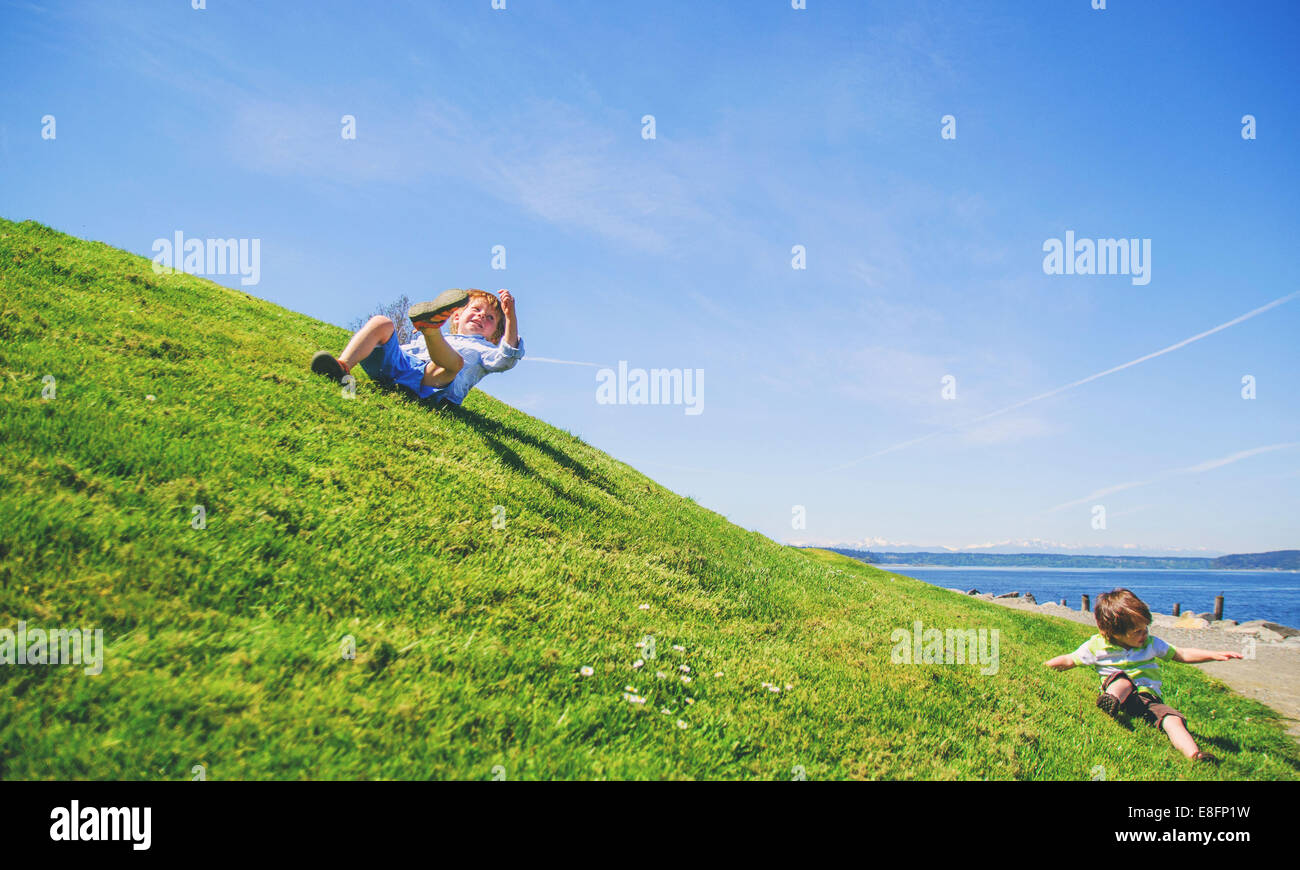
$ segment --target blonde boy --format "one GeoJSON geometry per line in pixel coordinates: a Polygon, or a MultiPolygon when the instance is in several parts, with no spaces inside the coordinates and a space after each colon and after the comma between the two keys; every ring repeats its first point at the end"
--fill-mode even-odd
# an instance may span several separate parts
{"type": "Polygon", "coordinates": [[[515,303],[509,291],[501,290],[498,298],[478,289],[444,291],[435,301],[413,305],[408,314],[421,337],[402,346],[397,343],[395,323],[390,318],[377,314],[356,332],[338,358],[323,350],[313,356],[311,371],[340,381],[358,362],[375,383],[407,389],[420,401],[461,403],[476,384],[489,373],[508,371],[524,356],[523,342],[518,334],[515,303]],[[450,334],[444,336],[440,327],[450,324],[450,334]]]}

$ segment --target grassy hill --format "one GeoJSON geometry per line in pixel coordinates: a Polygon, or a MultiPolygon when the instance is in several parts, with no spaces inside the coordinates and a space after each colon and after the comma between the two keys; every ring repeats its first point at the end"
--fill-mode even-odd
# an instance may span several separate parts
{"type": "Polygon", "coordinates": [[[1234,554],[1215,558],[1213,567],[1220,569],[1262,569],[1295,571],[1300,569],[1300,550],[1282,550],[1253,554],[1234,554]]]}
{"type": "Polygon", "coordinates": [[[1050,673],[1040,663],[1086,638],[1084,628],[971,600],[831,553],[790,549],[735,526],[574,437],[476,392],[461,411],[435,412],[360,380],[355,400],[305,370],[312,351],[343,346],[345,331],[191,275],[154,276],[149,260],[27,223],[0,222],[0,439],[0,627],[102,627],[107,647],[103,674],[88,677],[77,667],[0,665],[0,778],[188,778],[199,763],[211,778],[476,778],[707,778],[1047,778],[1086,779],[1102,764],[1108,779],[1298,778],[1300,754],[1265,707],[1233,695],[1189,666],[1169,665],[1170,702],[1186,712],[1203,746],[1227,756],[1219,771],[1193,768],[1150,728],[1115,725],[1093,707],[1097,681],[1091,672],[1050,673]],[[1000,630],[1000,669],[988,677],[975,665],[892,665],[893,630],[923,625],[1000,630]],[[206,528],[192,528],[195,504],[206,507],[206,528]],[[55,398],[42,399],[43,376],[54,376],[55,398]],[[356,658],[341,654],[346,637],[355,638],[356,658]],[[636,643],[653,635],[655,659],[636,643]]]}

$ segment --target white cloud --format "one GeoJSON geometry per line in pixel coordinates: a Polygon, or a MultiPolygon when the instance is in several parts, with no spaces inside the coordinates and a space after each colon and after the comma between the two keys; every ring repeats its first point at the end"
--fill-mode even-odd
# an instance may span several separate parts
{"type": "Polygon", "coordinates": [[[855,347],[837,350],[836,376],[832,383],[835,389],[849,398],[887,407],[908,406],[933,406],[942,400],[940,393],[942,377],[952,368],[948,358],[901,348],[878,345],[855,347]]]}
{"type": "Polygon", "coordinates": [[[972,445],[983,446],[1013,443],[1057,432],[1062,428],[1035,417],[1022,417],[1020,418],[1005,418],[974,428],[964,433],[964,440],[972,445]]]}

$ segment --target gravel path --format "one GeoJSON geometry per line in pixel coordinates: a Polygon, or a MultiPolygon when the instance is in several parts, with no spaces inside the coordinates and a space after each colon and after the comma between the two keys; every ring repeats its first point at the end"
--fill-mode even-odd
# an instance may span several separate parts
{"type": "MultiPolygon", "coordinates": [[[[1288,732],[1300,743],[1300,642],[1279,643],[1260,640],[1255,643],[1255,658],[1195,664],[1193,666],[1220,680],[1241,695],[1261,702],[1281,714],[1288,732]]],[[[1152,633],[1174,645],[1214,650],[1247,651],[1245,635],[1210,626],[1196,629],[1174,628],[1175,618],[1164,614],[1153,614],[1152,633]]],[[[1094,627],[1095,621],[1091,613],[1060,606],[1055,603],[1034,604],[1019,598],[994,599],[980,594],[981,599],[1015,609],[1056,616],[1094,627]]]]}

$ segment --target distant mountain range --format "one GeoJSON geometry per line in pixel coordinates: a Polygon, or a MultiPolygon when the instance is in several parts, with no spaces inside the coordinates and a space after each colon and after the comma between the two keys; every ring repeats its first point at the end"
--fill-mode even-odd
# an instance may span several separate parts
{"type": "Polygon", "coordinates": [[[1204,547],[1141,546],[1134,544],[1110,545],[1069,543],[1039,538],[1011,538],[957,546],[941,544],[917,544],[878,537],[866,537],[856,540],[800,540],[787,542],[797,546],[866,551],[877,553],[1031,554],[1056,554],[1072,556],[1104,556],[1194,558],[1209,559],[1225,555],[1225,551],[1204,547]]]}
{"type": "Polygon", "coordinates": [[[1285,550],[1251,554],[1235,554],[1216,557],[1156,557],[1083,555],[1051,553],[878,552],[867,550],[827,547],[826,549],[875,565],[899,565],[955,567],[1031,567],[1207,570],[1300,570],[1300,550],[1285,550]]]}

